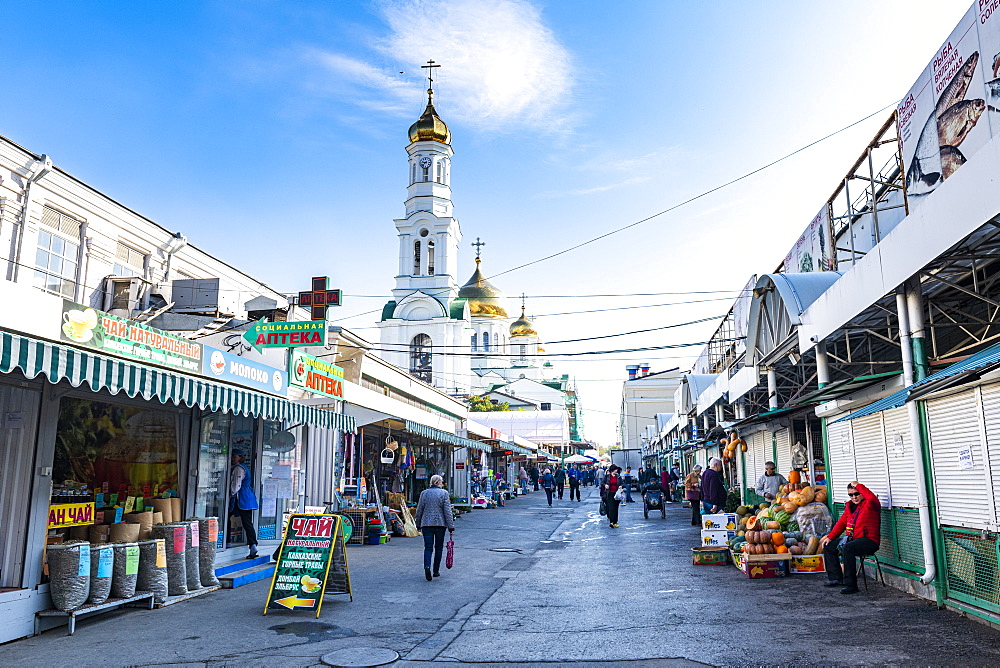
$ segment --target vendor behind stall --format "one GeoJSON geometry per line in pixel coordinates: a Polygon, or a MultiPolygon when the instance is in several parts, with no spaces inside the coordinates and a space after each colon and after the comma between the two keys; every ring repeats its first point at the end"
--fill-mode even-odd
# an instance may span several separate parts
{"type": "Polygon", "coordinates": [[[789,483],[781,474],[776,472],[776,466],[774,462],[770,461],[765,463],[765,473],[759,477],[755,490],[758,495],[769,501],[773,501],[777,496],[781,486],[789,483]]]}

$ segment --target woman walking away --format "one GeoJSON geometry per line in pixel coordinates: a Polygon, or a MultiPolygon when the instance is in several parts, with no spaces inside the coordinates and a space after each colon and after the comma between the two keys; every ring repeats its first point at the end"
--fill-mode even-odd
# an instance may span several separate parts
{"type": "Polygon", "coordinates": [[[690,501],[692,511],[691,522],[691,526],[701,526],[700,514],[701,497],[700,488],[702,466],[697,464],[692,471],[687,475],[684,481],[685,491],[685,498],[690,501]]]}
{"type": "Polygon", "coordinates": [[[415,525],[421,530],[424,540],[424,565],[425,577],[429,582],[434,577],[440,576],[440,568],[445,540],[445,529],[454,534],[454,519],[449,494],[443,487],[443,477],[435,474],[430,480],[430,487],[421,492],[415,516],[415,525]],[[433,555],[433,574],[432,571],[432,553],[433,555]]]}
{"type": "Polygon", "coordinates": [[[550,469],[545,469],[544,473],[541,477],[541,483],[547,497],[548,506],[552,507],[553,494],[555,487],[555,479],[550,469]]]}
{"type": "Polygon", "coordinates": [[[624,484],[621,475],[621,468],[616,465],[612,465],[609,469],[601,489],[602,498],[606,505],[608,519],[610,528],[617,528],[620,501],[615,498],[618,491],[624,484]]]}
{"type": "Polygon", "coordinates": [[[524,467],[525,466],[521,466],[518,474],[518,478],[521,490],[521,494],[526,494],[528,490],[527,491],[528,474],[524,467]]]}

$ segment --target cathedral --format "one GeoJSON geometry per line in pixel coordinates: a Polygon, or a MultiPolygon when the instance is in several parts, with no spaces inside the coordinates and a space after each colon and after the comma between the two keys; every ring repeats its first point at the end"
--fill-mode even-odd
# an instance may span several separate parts
{"type": "Polygon", "coordinates": [[[408,161],[408,183],[404,217],[394,221],[399,241],[399,262],[392,299],[384,306],[379,324],[381,356],[391,364],[410,371],[412,375],[453,395],[479,394],[520,379],[541,380],[552,373],[551,363],[539,364],[539,355],[544,351],[522,303],[520,318],[511,318],[507,298],[483,275],[481,251],[485,244],[477,238],[475,268],[470,278],[459,287],[458,250],[463,236],[458,220],[454,217],[451,196],[451,162],[453,155],[450,130],[434,109],[432,88],[428,88],[428,103],[421,117],[409,128],[408,161]]]}

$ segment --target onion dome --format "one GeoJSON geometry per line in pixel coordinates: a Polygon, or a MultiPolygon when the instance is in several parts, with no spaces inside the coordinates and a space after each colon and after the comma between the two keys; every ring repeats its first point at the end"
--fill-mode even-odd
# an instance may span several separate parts
{"type": "Polygon", "coordinates": [[[480,258],[476,258],[476,268],[474,273],[467,283],[459,290],[458,297],[466,300],[472,317],[494,317],[507,318],[506,305],[506,300],[502,292],[494,286],[483,276],[480,266],[481,262],[480,258]]]}
{"type": "Polygon", "coordinates": [[[525,307],[521,306],[522,312],[520,317],[511,324],[510,329],[510,337],[537,336],[537,332],[533,328],[531,321],[525,316],[525,307]]]}
{"type": "Polygon", "coordinates": [[[436,141],[446,144],[450,144],[451,135],[447,125],[437,114],[432,102],[433,91],[428,88],[428,103],[423,113],[419,118],[409,129],[409,138],[411,142],[425,141],[429,140],[436,141]]]}

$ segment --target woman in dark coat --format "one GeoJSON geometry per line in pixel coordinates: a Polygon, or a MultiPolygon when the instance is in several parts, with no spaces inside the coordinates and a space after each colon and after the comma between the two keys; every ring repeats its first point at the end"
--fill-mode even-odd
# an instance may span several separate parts
{"type": "Polygon", "coordinates": [[[433,475],[430,480],[430,487],[421,492],[415,514],[415,524],[424,536],[424,568],[426,580],[431,581],[433,577],[440,577],[440,566],[445,540],[445,530],[454,533],[454,518],[449,494],[443,487],[443,478],[439,475],[433,475]],[[432,565],[433,554],[433,574],[431,569],[432,565]]]}
{"type": "Polygon", "coordinates": [[[624,484],[621,474],[621,468],[616,465],[612,465],[608,470],[608,474],[602,485],[601,494],[606,506],[610,528],[618,528],[619,510],[620,501],[615,498],[616,493],[624,484]]]}

